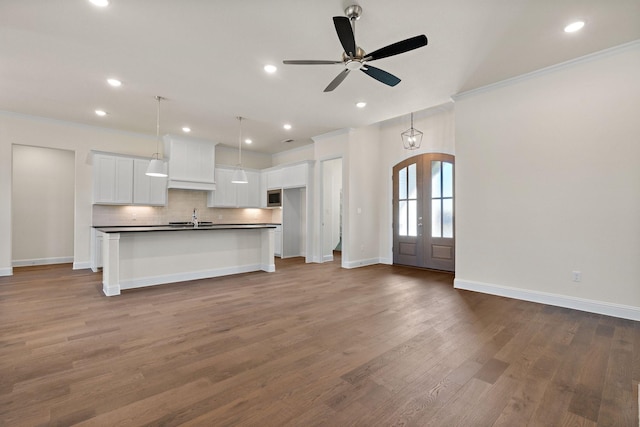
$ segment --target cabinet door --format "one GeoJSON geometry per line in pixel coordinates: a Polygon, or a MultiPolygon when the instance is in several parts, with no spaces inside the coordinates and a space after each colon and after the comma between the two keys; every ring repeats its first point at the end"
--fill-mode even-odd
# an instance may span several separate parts
{"type": "Polygon", "coordinates": [[[122,157],[97,154],[93,157],[94,176],[94,203],[115,204],[130,204],[133,200],[133,159],[122,157]]]}
{"type": "Polygon", "coordinates": [[[232,184],[235,186],[237,197],[237,207],[243,207],[256,208],[260,206],[260,172],[246,171],[248,182],[247,184],[232,184]]]}
{"type": "Polygon", "coordinates": [[[236,207],[236,191],[234,187],[236,184],[231,183],[233,175],[233,170],[218,168],[215,169],[216,190],[212,192],[213,196],[213,203],[208,204],[212,207],[236,207]]]}
{"type": "Polygon", "coordinates": [[[166,205],[167,191],[167,179],[162,177],[150,177],[146,175],[146,171],[150,162],[149,160],[141,159],[134,159],[133,200],[133,204],[154,205],[166,205]]]}
{"type": "Polygon", "coordinates": [[[282,169],[282,187],[285,188],[303,187],[307,185],[308,164],[300,164],[298,165],[286,167],[282,169]]]}
{"type": "Polygon", "coordinates": [[[282,188],[282,169],[277,169],[279,170],[275,170],[267,171],[266,175],[267,177],[267,189],[277,189],[282,188]]]}

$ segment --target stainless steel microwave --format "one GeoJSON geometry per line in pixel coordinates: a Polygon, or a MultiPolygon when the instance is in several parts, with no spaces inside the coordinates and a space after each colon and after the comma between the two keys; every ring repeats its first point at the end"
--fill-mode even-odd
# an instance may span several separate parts
{"type": "Polygon", "coordinates": [[[267,207],[281,207],[282,205],[282,192],[281,188],[276,190],[268,190],[267,193],[267,207]]]}

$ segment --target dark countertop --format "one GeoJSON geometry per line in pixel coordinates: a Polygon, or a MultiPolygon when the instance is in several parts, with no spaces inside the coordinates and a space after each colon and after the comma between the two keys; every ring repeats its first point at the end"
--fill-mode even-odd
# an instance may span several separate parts
{"type": "Polygon", "coordinates": [[[142,232],[167,231],[205,231],[209,230],[252,229],[276,228],[276,226],[280,224],[259,223],[261,224],[221,224],[203,225],[196,227],[189,225],[160,225],[138,226],[92,226],[97,230],[106,233],[142,232]]]}

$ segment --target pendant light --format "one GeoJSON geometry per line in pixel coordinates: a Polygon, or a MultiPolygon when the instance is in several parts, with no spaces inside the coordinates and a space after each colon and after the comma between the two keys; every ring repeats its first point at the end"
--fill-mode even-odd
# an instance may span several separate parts
{"type": "Polygon", "coordinates": [[[239,159],[236,170],[234,172],[232,179],[232,183],[240,184],[244,184],[248,183],[248,181],[246,173],[242,167],[242,162],[241,158],[242,150],[242,122],[243,118],[239,116],[237,118],[239,122],[239,134],[238,145],[239,159]]]}
{"type": "Polygon", "coordinates": [[[156,151],[153,155],[146,172],[146,176],[157,177],[166,177],[168,176],[165,170],[165,164],[159,157],[160,130],[160,101],[166,98],[159,96],[155,96],[156,100],[158,101],[157,110],[157,116],[156,139],[156,151]]]}
{"type": "Polygon", "coordinates": [[[404,148],[408,150],[414,150],[420,148],[423,134],[424,133],[414,128],[413,121],[413,113],[411,113],[411,127],[407,130],[401,133],[401,135],[403,142],[404,148]]]}

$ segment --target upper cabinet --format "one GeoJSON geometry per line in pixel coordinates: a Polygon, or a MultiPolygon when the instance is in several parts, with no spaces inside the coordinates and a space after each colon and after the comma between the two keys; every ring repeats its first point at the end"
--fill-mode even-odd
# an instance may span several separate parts
{"type": "Polygon", "coordinates": [[[260,172],[256,171],[245,170],[248,179],[248,183],[244,184],[231,183],[234,174],[235,168],[221,166],[217,166],[215,171],[216,185],[216,190],[208,193],[208,207],[255,208],[260,207],[260,201],[261,176],[260,172]]]}
{"type": "Polygon", "coordinates": [[[167,197],[167,178],[161,177],[152,177],[145,175],[151,160],[143,159],[134,159],[133,194],[133,203],[147,205],[166,205],[167,197]]]}
{"type": "Polygon", "coordinates": [[[129,204],[133,203],[133,159],[131,158],[105,154],[99,154],[95,153],[92,160],[93,166],[93,202],[97,204],[129,204]]]}
{"type": "Polygon", "coordinates": [[[145,175],[150,159],[136,158],[112,154],[94,152],[92,157],[93,171],[93,204],[102,204],[127,205],[135,204],[144,205],[165,205],[167,196],[166,178],[149,177],[145,175]]]}
{"type": "Polygon", "coordinates": [[[290,188],[303,187],[307,186],[308,180],[308,174],[309,168],[307,162],[295,165],[282,168],[282,188],[290,188]]]}
{"type": "Polygon", "coordinates": [[[165,158],[168,162],[168,171],[169,175],[168,184],[168,188],[174,188],[194,190],[215,190],[215,145],[217,144],[210,141],[171,135],[164,136],[165,158]]]}

